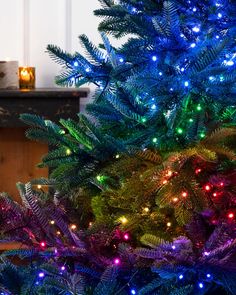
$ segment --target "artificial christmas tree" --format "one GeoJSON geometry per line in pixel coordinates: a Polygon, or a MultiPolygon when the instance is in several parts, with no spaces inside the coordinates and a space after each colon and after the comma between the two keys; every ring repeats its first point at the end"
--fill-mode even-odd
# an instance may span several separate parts
{"type": "Polygon", "coordinates": [[[78,53],[71,55],[52,45],[48,46],[48,50],[54,59],[64,66],[65,71],[57,78],[58,85],[82,85],[88,82],[98,85],[93,104],[87,105],[87,115],[79,115],[78,120],[60,120],[61,125],[26,113],[20,118],[32,127],[26,133],[30,138],[48,143],[54,147],[40,165],[51,167],[52,173],[49,180],[43,179],[35,180],[31,185],[49,185],[58,190],[53,197],[28,185],[19,187],[24,206],[15,205],[6,195],[1,198],[2,234],[6,240],[22,241],[24,248],[4,253],[0,281],[6,294],[115,294],[236,294],[236,247],[235,218],[236,210],[235,163],[236,111],[234,99],[236,94],[235,35],[236,5],[231,1],[152,1],[100,0],[103,8],[94,12],[103,19],[99,27],[102,32],[103,44],[98,48],[82,35],[80,39],[86,50],[87,59],[78,53]],[[132,34],[124,45],[117,49],[113,48],[105,34],[111,34],[118,38],[124,35],[132,34]],[[15,266],[10,258],[16,255],[25,258],[19,266],[15,266]],[[8,284],[13,273],[16,278],[16,284],[8,284]]]}

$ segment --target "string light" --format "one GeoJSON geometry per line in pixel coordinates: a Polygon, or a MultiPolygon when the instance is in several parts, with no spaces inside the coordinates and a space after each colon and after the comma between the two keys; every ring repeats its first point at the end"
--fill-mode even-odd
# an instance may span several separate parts
{"type": "Polygon", "coordinates": [[[192,31],[197,33],[200,32],[200,28],[196,26],[192,28],[192,31]]]}
{"type": "Polygon", "coordinates": [[[218,15],[218,18],[222,18],[223,14],[222,16],[222,13],[218,13],[217,17],[218,15]]]}
{"type": "Polygon", "coordinates": [[[171,227],[172,223],[171,225],[171,222],[168,222],[167,225],[167,227],[171,227]]]}
{"type": "Polygon", "coordinates": [[[191,117],[189,120],[190,124],[191,123],[194,121],[191,117]]]}
{"type": "Polygon", "coordinates": [[[128,221],[129,220],[125,217],[121,217],[120,220],[122,224],[126,224],[128,221]]]}
{"type": "Polygon", "coordinates": [[[74,230],[78,227],[74,224],[73,224],[69,227],[73,230],[74,230]]]}
{"type": "Polygon", "coordinates": [[[228,216],[229,219],[233,219],[234,217],[234,213],[229,213],[228,216]]]}
{"type": "Polygon", "coordinates": [[[147,213],[151,210],[147,207],[146,206],[143,210],[147,213]]]}
{"type": "Polygon", "coordinates": [[[175,244],[174,246],[173,244],[172,249],[175,250],[176,248],[175,244]]]}
{"type": "Polygon", "coordinates": [[[63,265],[61,268],[61,271],[65,271],[66,269],[65,265],[64,267],[63,265]]]}
{"type": "Polygon", "coordinates": [[[179,134],[183,134],[183,129],[181,128],[177,128],[177,133],[179,134]]]}
{"type": "Polygon", "coordinates": [[[114,260],[114,264],[117,265],[119,265],[121,261],[120,260],[119,258],[115,258],[114,260]]]}
{"type": "Polygon", "coordinates": [[[119,62],[122,63],[124,62],[124,59],[123,58],[119,58],[119,62]]]}
{"type": "Polygon", "coordinates": [[[211,278],[211,274],[207,274],[207,276],[206,274],[207,278],[211,278]]]}
{"type": "Polygon", "coordinates": [[[205,251],[204,252],[204,256],[209,256],[211,254],[209,252],[205,251]]]}
{"type": "Polygon", "coordinates": [[[54,225],[55,223],[54,219],[53,221],[52,219],[50,222],[51,225],[54,225]]]}
{"type": "Polygon", "coordinates": [[[147,121],[147,119],[145,118],[143,118],[141,119],[142,123],[148,122],[147,121]]]}
{"type": "Polygon", "coordinates": [[[85,70],[87,73],[91,71],[91,69],[90,68],[86,68],[86,70],[85,70]]]}
{"type": "Polygon", "coordinates": [[[173,173],[170,169],[167,173],[167,176],[172,176],[173,173]]]}
{"type": "Polygon", "coordinates": [[[213,196],[216,197],[217,195],[216,191],[214,194],[213,192],[213,196]]]}
{"type": "Polygon", "coordinates": [[[200,134],[200,138],[204,138],[206,136],[204,132],[201,132],[200,134]]]}
{"type": "Polygon", "coordinates": [[[42,188],[42,185],[37,185],[37,188],[40,189],[42,188]]]}
{"type": "Polygon", "coordinates": [[[201,290],[204,286],[203,283],[199,283],[198,285],[200,289],[201,287],[201,290]]]}
{"type": "Polygon", "coordinates": [[[184,84],[185,87],[188,87],[189,86],[189,82],[187,81],[185,81],[184,84]]]}
{"type": "Polygon", "coordinates": [[[129,240],[129,235],[127,234],[125,234],[124,237],[125,240],[129,240]]]}
{"type": "Polygon", "coordinates": [[[197,168],[195,171],[195,174],[197,174],[201,173],[202,169],[201,168],[197,168]]]}
{"type": "Polygon", "coordinates": [[[152,110],[156,110],[157,107],[154,103],[151,107],[152,110]]]}
{"type": "Polygon", "coordinates": [[[38,275],[39,278],[44,278],[45,277],[45,273],[44,272],[40,272],[38,275]]]}
{"type": "Polygon", "coordinates": [[[196,111],[201,111],[202,109],[201,105],[199,103],[196,108],[198,110],[196,111]]]}
{"type": "Polygon", "coordinates": [[[188,195],[188,193],[186,192],[182,192],[181,196],[182,194],[182,197],[187,197],[188,195]]]}
{"type": "Polygon", "coordinates": [[[133,295],[136,295],[136,292],[133,288],[130,293],[133,295]]]}
{"type": "Polygon", "coordinates": [[[158,139],[156,138],[154,138],[152,139],[153,143],[157,143],[158,139]]]}
{"type": "Polygon", "coordinates": [[[157,56],[152,56],[152,59],[154,62],[157,61],[157,56]]]}
{"type": "Polygon", "coordinates": [[[164,74],[161,72],[159,72],[159,76],[162,76],[164,74]]]}
{"type": "Polygon", "coordinates": [[[181,274],[180,276],[179,274],[179,279],[182,280],[184,276],[181,274]]]}
{"type": "Polygon", "coordinates": [[[204,188],[206,191],[210,191],[211,190],[211,186],[208,184],[204,186],[204,188]]]}
{"type": "Polygon", "coordinates": [[[222,188],[224,186],[224,182],[221,182],[220,185],[222,188]]]}
{"type": "Polygon", "coordinates": [[[46,242],[42,241],[41,243],[40,241],[40,246],[44,248],[45,246],[46,248],[46,242]]]}
{"type": "Polygon", "coordinates": [[[191,48],[195,48],[196,47],[196,43],[192,43],[190,46],[191,48]]]}
{"type": "Polygon", "coordinates": [[[57,231],[56,234],[59,235],[62,233],[59,231],[57,231]]]}
{"type": "Polygon", "coordinates": [[[117,159],[121,158],[120,157],[120,155],[118,154],[114,157],[117,159]]]}
{"type": "Polygon", "coordinates": [[[67,149],[66,151],[66,155],[71,155],[72,153],[70,149],[67,149]]]}
{"type": "Polygon", "coordinates": [[[166,184],[168,181],[167,180],[163,180],[162,184],[166,184]]]}
{"type": "Polygon", "coordinates": [[[176,197],[172,199],[174,203],[178,202],[179,199],[176,197]]]}
{"type": "Polygon", "coordinates": [[[197,8],[195,6],[192,10],[194,11],[192,12],[196,12],[197,10],[197,8]]]}

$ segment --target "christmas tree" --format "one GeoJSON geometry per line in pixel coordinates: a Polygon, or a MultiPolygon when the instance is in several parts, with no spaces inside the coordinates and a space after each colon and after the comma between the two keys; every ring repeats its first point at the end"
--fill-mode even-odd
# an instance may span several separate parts
{"type": "Polygon", "coordinates": [[[32,127],[26,133],[30,139],[47,142],[52,147],[39,166],[50,167],[52,172],[49,179],[38,179],[27,185],[18,184],[22,205],[17,204],[6,195],[0,197],[0,219],[2,240],[21,243],[19,248],[4,252],[1,256],[0,290],[5,294],[92,294],[97,295],[150,294],[236,294],[236,147],[235,143],[236,131],[236,42],[235,38],[236,4],[230,0],[208,1],[173,1],[100,0],[102,7],[94,13],[102,19],[99,28],[104,43],[96,47],[85,35],[79,36],[87,55],[66,53],[54,45],[48,45],[48,51],[54,60],[63,66],[63,72],[55,79],[60,86],[78,86],[93,82],[97,87],[93,102],[87,106],[87,115],[78,114],[78,120],[60,120],[60,124],[29,114],[22,114],[21,119],[32,127]],[[109,34],[116,38],[128,36],[127,41],[119,48],[114,48],[109,40],[109,34]],[[50,186],[50,193],[41,189],[45,186],[50,186]]]}

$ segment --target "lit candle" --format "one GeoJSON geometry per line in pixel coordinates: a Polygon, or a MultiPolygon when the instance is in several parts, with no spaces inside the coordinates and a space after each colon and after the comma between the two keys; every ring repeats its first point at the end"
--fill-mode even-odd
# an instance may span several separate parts
{"type": "Polygon", "coordinates": [[[20,67],[19,70],[19,78],[20,88],[23,89],[31,89],[35,88],[35,68],[33,67],[20,67]]]}

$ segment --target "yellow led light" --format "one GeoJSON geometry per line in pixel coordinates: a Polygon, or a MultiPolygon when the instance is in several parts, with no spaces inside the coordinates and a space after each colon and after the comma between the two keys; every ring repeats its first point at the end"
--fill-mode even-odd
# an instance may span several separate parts
{"type": "Polygon", "coordinates": [[[73,224],[69,227],[73,230],[74,230],[78,227],[74,224],[73,224]]]}
{"type": "Polygon", "coordinates": [[[173,173],[170,169],[167,173],[167,176],[172,176],[173,173]]]}
{"type": "Polygon", "coordinates": [[[166,184],[167,182],[167,180],[165,180],[161,183],[166,184]]]}
{"type": "Polygon", "coordinates": [[[179,199],[176,197],[172,199],[174,203],[175,201],[175,203],[178,202],[179,199]]]}
{"type": "Polygon", "coordinates": [[[71,155],[72,153],[70,149],[67,149],[66,152],[67,155],[71,155]]]}
{"type": "Polygon", "coordinates": [[[55,223],[54,219],[53,221],[52,219],[50,222],[51,225],[54,225],[55,223]]]}
{"type": "Polygon", "coordinates": [[[59,231],[56,232],[58,236],[59,235],[62,233],[59,231]]]}
{"type": "Polygon", "coordinates": [[[42,185],[37,185],[37,188],[40,189],[42,188],[42,185]]]}
{"type": "Polygon", "coordinates": [[[143,210],[147,213],[149,212],[149,208],[147,207],[146,206],[143,210]]]}
{"type": "Polygon", "coordinates": [[[129,220],[125,217],[121,217],[120,220],[122,223],[122,224],[126,224],[128,221],[129,220]]]}
{"type": "Polygon", "coordinates": [[[171,227],[172,223],[171,225],[171,222],[168,222],[167,225],[167,227],[171,227]]]}

